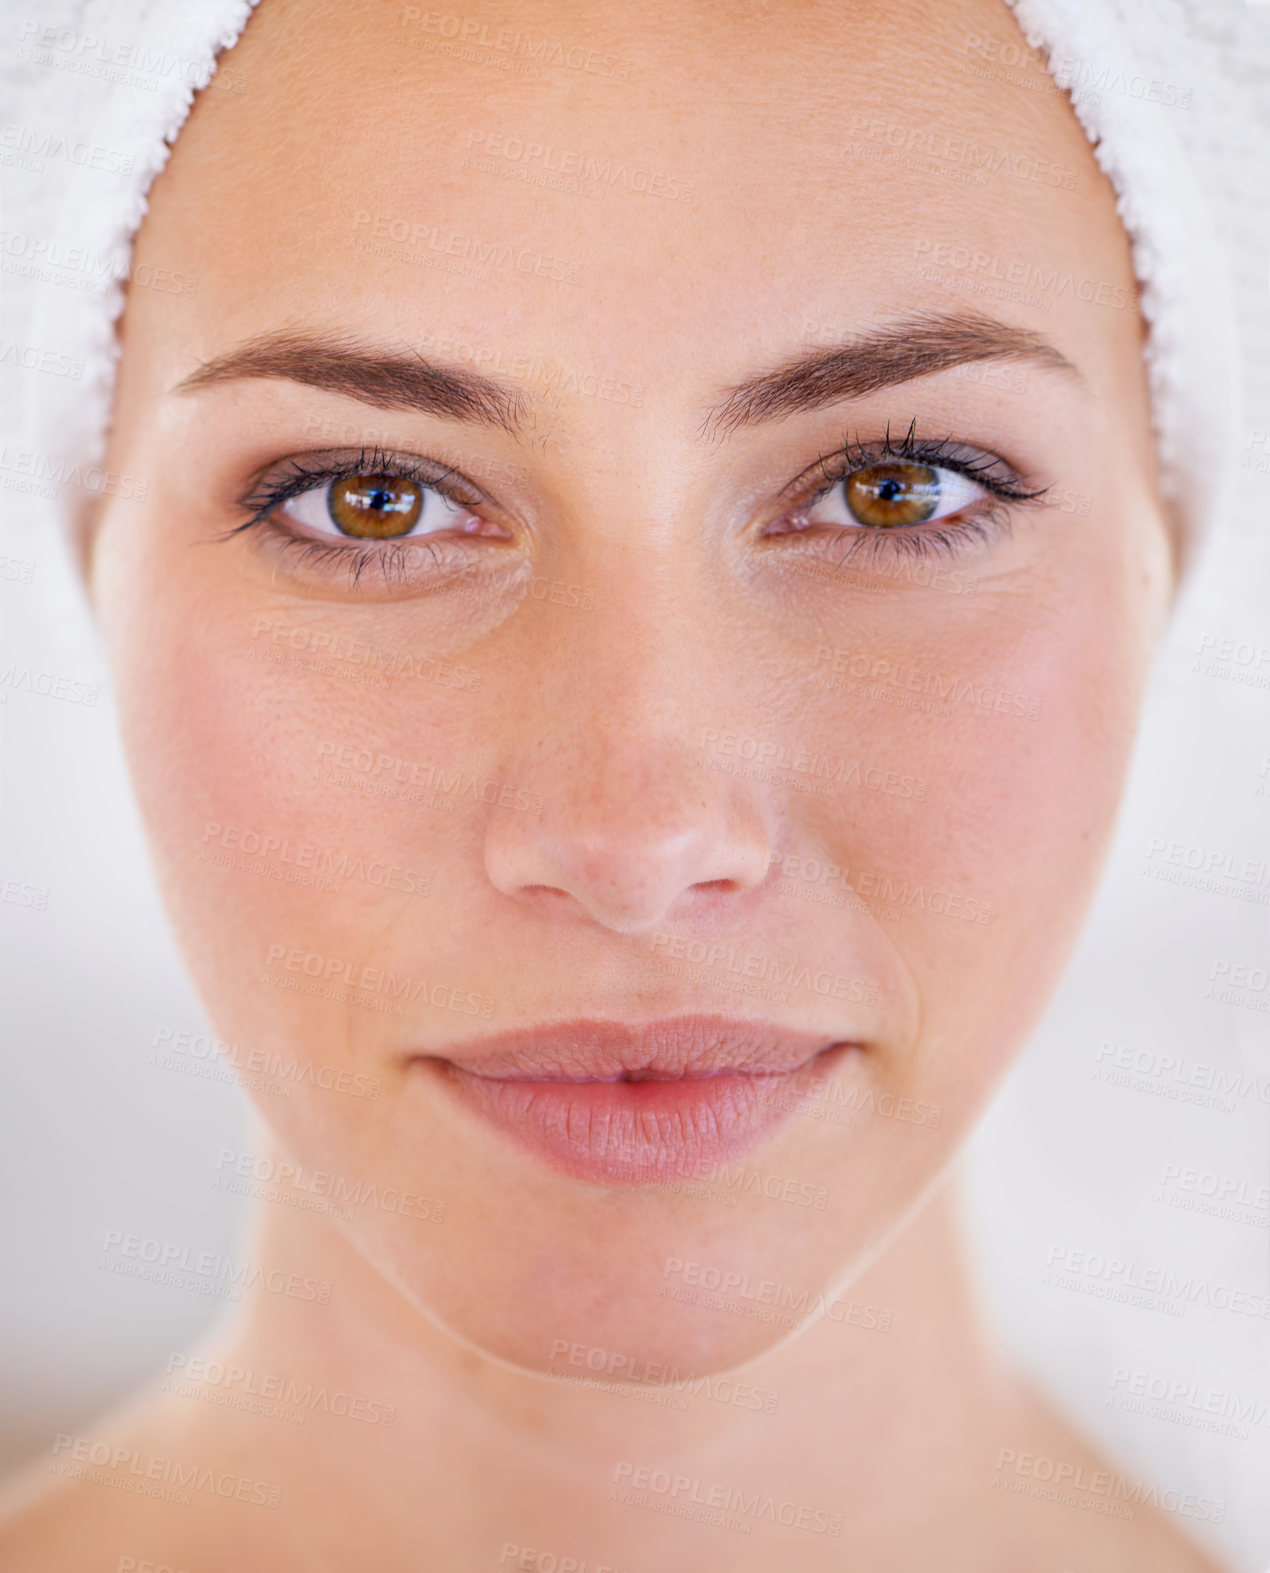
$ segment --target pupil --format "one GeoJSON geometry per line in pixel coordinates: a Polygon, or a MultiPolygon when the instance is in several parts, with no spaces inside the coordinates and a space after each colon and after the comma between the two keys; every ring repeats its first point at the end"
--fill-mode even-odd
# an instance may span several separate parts
{"type": "Polygon", "coordinates": [[[892,478],[887,478],[881,484],[878,489],[881,500],[889,502],[894,500],[900,493],[902,489],[900,484],[892,478]]]}
{"type": "Polygon", "coordinates": [[[370,494],[369,505],[373,511],[380,512],[391,506],[391,498],[389,493],[382,489],[376,489],[370,494]]]}

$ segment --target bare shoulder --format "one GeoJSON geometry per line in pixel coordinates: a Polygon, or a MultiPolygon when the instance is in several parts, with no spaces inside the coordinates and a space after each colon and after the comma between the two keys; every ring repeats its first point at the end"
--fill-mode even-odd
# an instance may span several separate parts
{"type": "MultiPolygon", "coordinates": [[[[1040,1396],[1031,1397],[1018,1436],[997,1451],[994,1487],[1006,1502],[1014,1555],[1041,1544],[1061,1553],[1053,1568],[1082,1573],[1229,1573],[1227,1566],[1209,1555],[1192,1536],[1192,1530],[1220,1520],[1221,1503],[1197,1490],[1184,1497],[1159,1490],[1152,1480],[1108,1459],[1040,1396]]],[[[1026,1559],[1013,1561],[1012,1567],[1029,1565],[1026,1559]]]]}
{"type": "Polygon", "coordinates": [[[132,1478],[122,1469],[68,1463],[58,1470],[41,1463],[30,1468],[0,1500],[0,1567],[10,1573],[190,1573],[266,1573],[266,1550],[241,1543],[232,1532],[233,1525],[213,1502],[192,1501],[188,1495],[166,1494],[132,1478]]]}
{"type": "MultiPolygon", "coordinates": [[[[28,1573],[75,1567],[98,1560],[106,1543],[120,1543],[119,1557],[127,1556],[123,1548],[130,1537],[126,1519],[121,1519],[116,1504],[100,1500],[83,1481],[53,1473],[43,1465],[32,1465],[0,1501],[0,1566],[28,1573]]],[[[116,1563],[106,1562],[103,1567],[114,1567],[116,1563]]]]}

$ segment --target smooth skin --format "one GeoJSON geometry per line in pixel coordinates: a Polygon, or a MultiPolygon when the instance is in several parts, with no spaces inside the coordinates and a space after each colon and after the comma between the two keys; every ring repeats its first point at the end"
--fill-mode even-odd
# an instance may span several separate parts
{"type": "Polygon", "coordinates": [[[643,6],[523,0],[463,12],[489,31],[458,47],[431,13],[374,0],[265,0],[224,63],[244,90],[202,95],[153,189],[135,258],[198,279],[193,295],[135,289],[128,303],[109,466],[132,478],[91,520],[90,585],[113,665],[130,764],[175,930],[220,1037],[313,1068],[281,1097],[258,1090],[261,1159],[304,1171],[272,1182],[250,1259],[263,1273],[213,1351],[236,1366],[394,1405],[394,1424],[310,1412],[304,1424],[216,1402],[216,1385],[149,1395],[84,1434],[281,1490],[275,1509],[208,1485],[177,1506],[91,1480],[63,1481],[9,1530],[25,1568],[107,1567],[122,1553],[204,1573],[541,1567],[524,1549],[635,1573],[944,1569],[999,1573],[1210,1568],[1175,1526],[1140,1506],[1119,1517],[1037,1494],[1024,1454],[1095,1473],[1110,1468],[1010,1371],[979,1329],[946,1180],[966,1133],[1047,1003],[1092,892],[1121,790],[1146,673],[1173,591],[1171,542],[1156,475],[1129,248],[1109,189],[1064,98],[966,71],[972,36],[1022,41],[999,3],[643,6]],[[489,1032],[584,1017],[636,1022],[703,1011],[850,1041],[822,1096],[744,1159],[752,1187],[584,1184],[523,1151],[456,1100],[437,1065],[489,1032]],[[396,573],[297,547],[248,519],[242,497],[292,463],[353,462],[363,447],[413,455],[464,477],[459,525],[396,573]],[[973,450],[1040,500],[971,504],[943,525],[862,536],[826,493],[833,454],[909,432],[973,450]],[[728,391],[816,351],[959,314],[1001,323],[1013,349],[779,410],[728,391]],[[382,357],[411,355],[501,380],[489,407],[418,408],[365,365],[338,390],[279,375],[229,375],[226,358],[281,335],[382,357]],[[793,1505],[744,1529],[663,1510],[641,1470],[793,1505]],[[704,1292],[716,1272],[836,1308],[797,1333],[747,1287],[721,1310],[704,1292]],[[746,992],[723,956],[846,982],[746,992]],[[335,987],[364,967],[428,983],[407,1001],[335,987]],[[345,855],[362,870],[326,889],[289,877],[321,860],[299,846],[345,855]],[[502,69],[498,30],[548,44],[537,72],[502,69]],[[736,1382],[671,1405],[650,1368],[736,1382]],[[364,1186],[338,1219],[312,1206],[317,1172],[364,1186]],[[618,1386],[583,1385],[594,1350],[618,1386]]]}

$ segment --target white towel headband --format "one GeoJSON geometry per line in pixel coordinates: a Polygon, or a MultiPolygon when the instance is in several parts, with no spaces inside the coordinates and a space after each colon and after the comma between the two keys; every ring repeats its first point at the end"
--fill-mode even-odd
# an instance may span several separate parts
{"type": "MultiPolygon", "coordinates": [[[[59,513],[72,518],[79,493],[110,486],[101,471],[118,350],[114,331],[150,184],[164,164],[199,88],[242,89],[229,72],[214,81],[218,53],[238,39],[257,0],[51,0],[39,15],[31,0],[0,0],[9,21],[9,120],[0,157],[10,166],[8,215],[2,237],[4,269],[20,298],[14,349],[50,373],[27,378],[23,464],[59,493],[59,513]]],[[[1241,19],[1249,0],[1004,0],[1072,104],[1118,197],[1140,284],[1155,426],[1165,486],[1181,529],[1184,562],[1220,513],[1241,430],[1241,361],[1231,280],[1232,236],[1221,232],[1205,197],[1215,183],[1252,179],[1256,73],[1270,70],[1263,32],[1258,63],[1241,19]]],[[[1010,48],[1004,29],[996,68],[1009,77],[1010,48]]]]}

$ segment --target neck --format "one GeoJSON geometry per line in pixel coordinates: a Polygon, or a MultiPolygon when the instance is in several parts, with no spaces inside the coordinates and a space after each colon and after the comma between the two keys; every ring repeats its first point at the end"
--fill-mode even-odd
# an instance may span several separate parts
{"type": "Polygon", "coordinates": [[[256,1255],[267,1283],[274,1268],[331,1282],[327,1305],[262,1290],[215,1354],[252,1375],[253,1387],[312,1405],[303,1425],[185,1402],[203,1450],[259,1448],[259,1473],[283,1484],[285,1501],[268,1530],[304,1566],[306,1548],[339,1549],[354,1562],[368,1523],[375,1524],[377,1566],[418,1568],[430,1552],[441,1564],[498,1570],[517,1566],[509,1547],[540,1547],[594,1569],[670,1568],[684,1555],[684,1518],[707,1522],[720,1503],[771,1496],[800,1524],[758,1524],[778,1540],[744,1530],[725,1535],[731,1568],[765,1567],[775,1552],[788,1567],[827,1567],[846,1545],[831,1526],[844,1523],[851,1540],[894,1545],[896,1512],[911,1514],[914,1480],[936,1482],[951,1511],[969,1481],[982,1487],[991,1449],[1018,1419],[1018,1395],[987,1352],[961,1262],[953,1201],[947,1187],[932,1198],[889,1249],[843,1297],[862,1309],[840,1320],[826,1319],[739,1372],[704,1378],[686,1370],[659,1387],[603,1385],[580,1366],[576,1383],[525,1375],[464,1347],[418,1312],[325,1218],[269,1204],[256,1255]]]}

